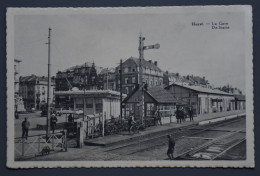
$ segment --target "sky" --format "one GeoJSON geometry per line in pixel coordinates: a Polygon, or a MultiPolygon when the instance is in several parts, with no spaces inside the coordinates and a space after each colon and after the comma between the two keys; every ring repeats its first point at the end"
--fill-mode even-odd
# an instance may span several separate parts
{"type": "Polygon", "coordinates": [[[48,49],[46,43],[48,40],[48,28],[52,28],[51,35],[51,73],[53,77],[59,70],[63,70],[72,66],[81,65],[85,62],[94,62],[97,66],[106,67],[114,67],[118,65],[121,59],[125,60],[131,56],[138,57],[138,38],[141,32],[146,39],[144,45],[149,45],[159,43],[161,48],[154,50],[146,50],[143,57],[147,60],[158,61],[158,65],[162,70],[176,73],[177,72],[183,75],[191,74],[201,76],[205,76],[207,80],[216,87],[228,84],[238,88],[245,92],[245,25],[243,22],[244,14],[238,12],[230,13],[226,12],[218,13],[214,12],[208,13],[187,12],[157,13],[118,13],[114,12],[110,14],[109,13],[59,14],[27,14],[15,15],[14,22],[14,54],[16,59],[22,60],[20,67],[21,76],[34,74],[40,76],[47,76],[48,49]],[[227,22],[230,29],[212,29],[211,22],[227,22]],[[191,22],[203,22],[204,26],[192,26],[191,22]],[[211,25],[205,25],[206,21],[211,25]]]}

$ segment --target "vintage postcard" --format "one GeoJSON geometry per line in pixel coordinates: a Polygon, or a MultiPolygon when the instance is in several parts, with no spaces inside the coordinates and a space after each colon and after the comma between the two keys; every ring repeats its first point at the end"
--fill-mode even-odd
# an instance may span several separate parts
{"type": "Polygon", "coordinates": [[[7,8],[7,15],[7,168],[101,167],[250,167],[254,167],[254,126],[253,103],[252,6],[243,5],[228,6],[137,7],[117,8],[7,8]]]}

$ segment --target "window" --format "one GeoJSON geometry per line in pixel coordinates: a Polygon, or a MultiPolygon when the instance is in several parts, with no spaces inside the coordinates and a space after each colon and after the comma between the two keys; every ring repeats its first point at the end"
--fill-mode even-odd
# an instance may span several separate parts
{"type": "Polygon", "coordinates": [[[128,68],[126,66],[124,69],[125,74],[126,73],[128,72],[128,68]]]}
{"type": "Polygon", "coordinates": [[[136,81],[135,77],[132,77],[132,83],[136,83],[136,81]]]}
{"type": "Polygon", "coordinates": [[[128,72],[131,72],[131,67],[128,67],[128,72]]]}
{"type": "Polygon", "coordinates": [[[135,72],[136,71],[134,67],[132,70],[132,72],[135,72]]]}
{"type": "Polygon", "coordinates": [[[125,90],[125,94],[128,94],[128,87],[126,87],[125,90]]]}
{"type": "Polygon", "coordinates": [[[158,85],[158,81],[156,81],[156,87],[158,85]]]}
{"type": "Polygon", "coordinates": [[[151,79],[150,85],[153,85],[153,81],[151,79]]]}
{"type": "Polygon", "coordinates": [[[96,111],[96,113],[102,113],[102,99],[101,98],[97,98],[95,101],[96,111]]]}
{"type": "Polygon", "coordinates": [[[128,78],[125,78],[125,84],[128,84],[129,82],[128,78]]]}
{"type": "Polygon", "coordinates": [[[86,108],[93,108],[93,100],[89,98],[87,98],[86,101],[86,108]]]}
{"type": "Polygon", "coordinates": [[[147,85],[149,84],[147,78],[145,82],[147,85]]]}

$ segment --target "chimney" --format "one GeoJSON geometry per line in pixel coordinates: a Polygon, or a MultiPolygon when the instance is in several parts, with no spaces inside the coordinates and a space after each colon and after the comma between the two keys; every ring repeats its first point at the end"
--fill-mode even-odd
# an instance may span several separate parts
{"type": "Polygon", "coordinates": [[[166,72],[167,76],[169,73],[167,69],[166,72]]]}
{"type": "Polygon", "coordinates": [[[176,76],[179,77],[179,73],[176,73],[176,76]]]}
{"type": "Polygon", "coordinates": [[[150,63],[152,63],[152,60],[147,61],[150,63]]]}
{"type": "Polygon", "coordinates": [[[157,67],[158,62],[156,61],[154,61],[154,65],[156,65],[157,67]]]}
{"type": "Polygon", "coordinates": [[[203,80],[205,81],[205,76],[203,76],[203,80]]]}

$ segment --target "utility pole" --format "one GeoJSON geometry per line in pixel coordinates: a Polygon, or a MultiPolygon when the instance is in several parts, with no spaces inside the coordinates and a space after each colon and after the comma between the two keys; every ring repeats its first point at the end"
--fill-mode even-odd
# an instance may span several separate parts
{"type": "Polygon", "coordinates": [[[139,49],[138,47],[139,53],[139,76],[138,80],[139,88],[139,99],[140,97],[139,106],[139,111],[141,123],[143,125],[144,121],[143,123],[144,117],[144,106],[143,89],[143,83],[142,79],[143,75],[142,70],[142,62],[144,58],[144,42],[145,38],[140,34],[139,39],[139,49]]]}
{"type": "Polygon", "coordinates": [[[106,82],[107,86],[107,90],[109,90],[108,85],[108,67],[107,69],[106,82]]]}
{"type": "Polygon", "coordinates": [[[120,61],[120,119],[121,117],[120,121],[122,118],[122,58],[120,61]]]}
{"type": "Polygon", "coordinates": [[[48,140],[49,133],[50,129],[49,130],[50,124],[50,97],[51,81],[51,63],[50,58],[51,60],[50,56],[51,48],[50,49],[51,41],[51,28],[49,28],[48,37],[48,44],[47,42],[48,46],[48,81],[47,98],[47,111],[46,128],[46,140],[48,140]]]}
{"type": "Polygon", "coordinates": [[[84,91],[83,102],[83,122],[85,119],[85,110],[86,104],[85,99],[85,95],[86,91],[85,93],[86,85],[86,63],[85,61],[84,70],[84,89],[83,87],[84,91]]]}

